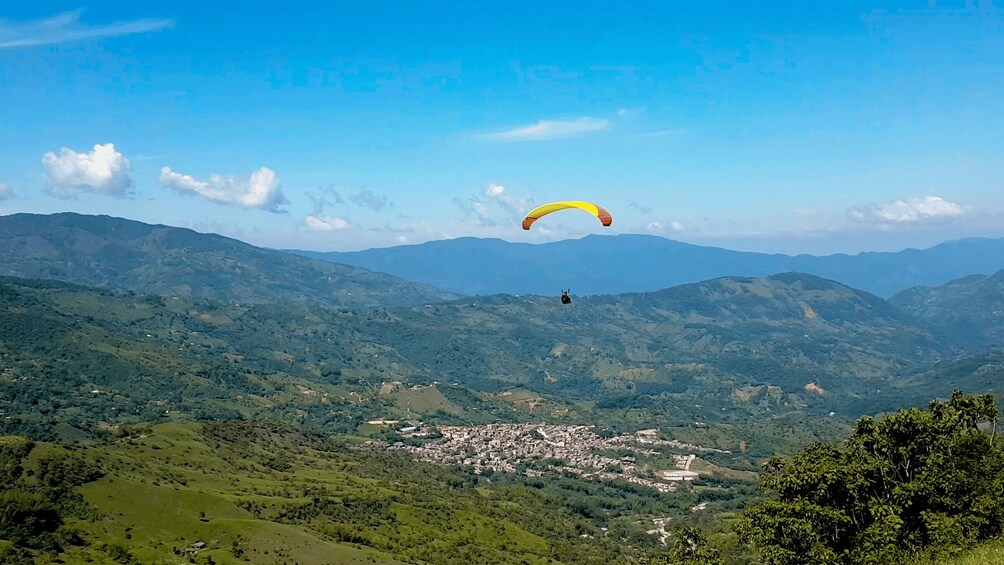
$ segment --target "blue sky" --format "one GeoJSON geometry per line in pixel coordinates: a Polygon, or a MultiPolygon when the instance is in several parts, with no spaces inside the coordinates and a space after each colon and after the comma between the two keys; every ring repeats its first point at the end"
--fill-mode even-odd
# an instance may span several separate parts
{"type": "Polygon", "coordinates": [[[0,213],[72,211],[109,215],[212,231],[264,246],[347,250],[469,235],[536,243],[597,233],[653,233],[684,241],[743,249],[821,253],[922,247],[962,236],[1004,237],[1004,13],[1004,9],[982,2],[607,3],[577,2],[480,4],[467,2],[332,2],[322,9],[305,2],[264,3],[106,2],[86,5],[41,1],[0,8],[0,213]],[[576,211],[554,216],[523,233],[518,221],[531,206],[561,199],[596,200],[615,215],[611,229],[576,211]]]}

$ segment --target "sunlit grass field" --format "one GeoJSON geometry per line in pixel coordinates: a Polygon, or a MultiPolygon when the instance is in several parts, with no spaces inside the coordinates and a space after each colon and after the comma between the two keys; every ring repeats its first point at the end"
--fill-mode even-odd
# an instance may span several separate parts
{"type": "MultiPolygon", "coordinates": [[[[155,426],[153,435],[87,450],[87,457],[97,460],[111,473],[80,488],[84,498],[99,511],[100,520],[80,520],[70,524],[96,546],[105,544],[122,546],[141,563],[186,563],[191,554],[201,564],[210,558],[217,563],[277,562],[358,564],[367,563],[400,563],[390,556],[369,548],[359,548],[327,539],[300,526],[258,519],[237,504],[241,501],[254,500],[267,504],[271,494],[287,503],[294,486],[306,483],[350,489],[356,487],[356,481],[342,472],[302,469],[303,473],[271,473],[266,469],[255,471],[237,468],[201,441],[196,424],[168,424],[155,426]],[[186,555],[185,550],[198,542],[206,543],[205,549],[186,555]]],[[[103,563],[108,556],[91,548],[71,548],[62,558],[67,561],[103,563]]],[[[40,457],[60,448],[46,446],[33,452],[33,457],[40,457]]]]}
{"type": "Polygon", "coordinates": [[[1004,564],[1004,539],[997,539],[975,548],[953,556],[934,559],[917,560],[913,565],[989,565],[1004,564]]]}

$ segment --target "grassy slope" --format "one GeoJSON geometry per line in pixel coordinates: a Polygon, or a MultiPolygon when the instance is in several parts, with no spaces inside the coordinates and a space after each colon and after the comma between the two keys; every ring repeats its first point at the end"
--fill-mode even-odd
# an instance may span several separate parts
{"type": "MultiPolygon", "coordinates": [[[[624,540],[604,539],[597,526],[561,508],[549,508],[543,519],[539,500],[526,500],[520,489],[492,487],[476,489],[444,482],[445,472],[416,462],[398,468],[383,456],[349,451],[319,450],[296,435],[246,438],[243,430],[225,442],[204,434],[199,424],[157,424],[147,434],[106,444],[64,447],[41,443],[31,454],[31,462],[47,455],[70,452],[98,463],[107,475],[78,489],[99,514],[98,519],[74,519],[68,524],[85,538],[87,546],[71,548],[61,557],[68,562],[110,562],[105,544],[125,547],[140,563],[183,563],[188,557],[177,553],[201,540],[209,546],[197,554],[200,563],[210,556],[218,563],[256,562],[337,563],[462,562],[543,564],[623,562],[640,549],[637,536],[625,547],[624,540]],[[283,464],[269,459],[277,453],[286,458],[283,464]],[[583,531],[597,539],[579,537],[583,531]]],[[[656,549],[653,539],[641,539],[642,554],[656,549]]]]}
{"type": "MultiPolygon", "coordinates": [[[[232,466],[202,442],[196,424],[155,426],[154,435],[88,450],[88,455],[112,470],[107,476],[80,489],[86,500],[101,512],[103,519],[97,522],[80,521],[72,524],[97,546],[104,543],[125,546],[141,563],[183,563],[188,559],[174,554],[173,549],[183,550],[199,540],[208,543],[207,550],[200,552],[200,560],[209,555],[218,563],[243,563],[246,556],[253,562],[270,563],[275,559],[287,558],[299,563],[400,563],[389,555],[328,540],[297,525],[280,524],[255,517],[235,503],[245,499],[268,499],[251,493],[280,489],[282,482],[260,472],[253,478],[232,466]],[[243,551],[243,558],[236,558],[231,550],[235,542],[243,551]]],[[[73,549],[65,556],[72,561],[89,557],[101,561],[101,554],[93,549],[73,549]]],[[[309,479],[337,482],[344,478],[335,474],[325,477],[322,472],[309,479]]],[[[39,457],[56,449],[38,449],[32,457],[39,457]]]]}
{"type": "Polygon", "coordinates": [[[927,559],[919,560],[913,565],[985,565],[1004,564],[1004,539],[998,539],[979,546],[963,553],[949,557],[938,559],[927,559]]]}

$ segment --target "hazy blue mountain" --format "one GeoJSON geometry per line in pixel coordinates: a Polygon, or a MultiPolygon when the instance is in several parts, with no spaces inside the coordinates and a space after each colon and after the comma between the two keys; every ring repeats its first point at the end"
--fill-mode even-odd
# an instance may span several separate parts
{"type": "Polygon", "coordinates": [[[890,302],[904,311],[972,339],[977,340],[989,346],[1004,347],[1004,270],[991,275],[973,275],[955,280],[938,287],[915,287],[902,291],[891,298],[890,302]]]}
{"type": "Polygon", "coordinates": [[[293,253],[369,268],[464,294],[557,294],[560,288],[571,288],[574,294],[613,294],[650,291],[725,276],[765,276],[785,272],[804,272],[831,279],[885,297],[917,285],[937,285],[976,272],[994,272],[1004,267],[1004,239],[966,239],[944,243],[929,249],[820,256],[753,253],[693,245],[648,235],[587,236],[581,239],[542,244],[511,243],[496,239],[464,238],[353,252],[319,252],[297,251],[293,253]]]}
{"type": "Polygon", "coordinates": [[[258,248],[230,238],[162,225],[153,225],[112,217],[63,213],[50,215],[18,214],[0,217],[0,275],[58,280],[91,286],[136,291],[161,295],[206,298],[220,301],[309,303],[330,306],[362,306],[419,304],[457,298],[456,294],[367,269],[306,258],[278,251],[258,248]]]}

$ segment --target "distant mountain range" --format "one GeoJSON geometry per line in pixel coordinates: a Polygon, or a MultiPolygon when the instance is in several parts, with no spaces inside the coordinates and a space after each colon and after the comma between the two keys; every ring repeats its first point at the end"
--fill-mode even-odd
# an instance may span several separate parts
{"type": "Polygon", "coordinates": [[[301,303],[348,307],[419,304],[452,299],[459,295],[382,273],[261,248],[214,234],[203,234],[187,229],[142,223],[113,217],[62,213],[50,215],[18,214],[0,217],[0,275],[40,279],[53,279],[91,286],[164,295],[255,303],[272,302],[301,303]]]}
{"type": "Polygon", "coordinates": [[[648,235],[587,236],[581,239],[542,244],[511,243],[496,239],[463,238],[352,252],[291,251],[300,255],[368,268],[466,295],[483,295],[500,293],[553,295],[563,288],[570,288],[573,294],[613,294],[650,291],[725,276],[765,276],[786,272],[803,272],[838,281],[886,298],[914,286],[934,286],[975,273],[992,273],[1004,268],[1004,239],[965,239],[944,243],[928,249],[820,256],[753,253],[693,245],[648,235]]]}

